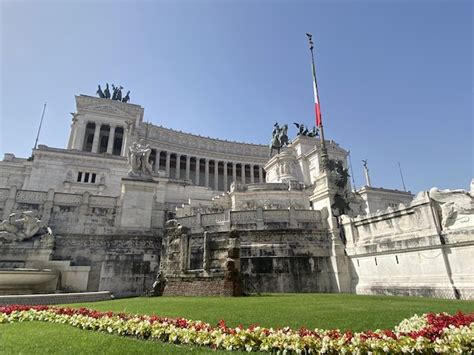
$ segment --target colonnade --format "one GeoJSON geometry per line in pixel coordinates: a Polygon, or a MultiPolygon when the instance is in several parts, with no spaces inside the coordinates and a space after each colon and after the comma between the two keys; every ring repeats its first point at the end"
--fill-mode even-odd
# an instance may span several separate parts
{"type": "Polygon", "coordinates": [[[261,165],[241,162],[225,161],[170,152],[153,149],[150,158],[154,171],[164,170],[171,179],[184,180],[190,181],[195,185],[208,187],[217,190],[227,190],[233,181],[237,181],[243,183],[263,183],[265,180],[265,172],[261,165]]]}
{"type": "Polygon", "coordinates": [[[82,150],[95,153],[105,153],[115,155],[121,155],[124,138],[124,131],[123,127],[112,124],[99,124],[92,122],[88,122],[86,128],[83,141],[82,150]]]}
{"type": "MultiPolygon", "coordinates": [[[[230,184],[234,181],[244,183],[263,183],[265,180],[265,172],[261,165],[242,162],[227,161],[194,156],[166,151],[152,149],[150,160],[156,173],[160,170],[164,170],[171,179],[182,180],[187,180],[191,182],[195,185],[208,187],[217,190],[225,191],[229,189],[230,184]]],[[[123,127],[105,123],[88,122],[85,129],[82,150],[95,153],[105,153],[115,155],[124,155],[122,151],[124,144],[126,146],[123,127]]]]}

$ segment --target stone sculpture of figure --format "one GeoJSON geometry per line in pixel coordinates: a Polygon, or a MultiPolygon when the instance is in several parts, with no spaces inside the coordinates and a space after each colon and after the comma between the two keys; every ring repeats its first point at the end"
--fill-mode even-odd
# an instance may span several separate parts
{"type": "Polygon", "coordinates": [[[127,103],[130,99],[130,95],[129,97],[130,91],[128,91],[126,95],[122,100],[122,102],[127,103]]]}
{"type": "Polygon", "coordinates": [[[151,177],[152,173],[152,166],[149,160],[151,153],[151,147],[148,145],[144,146],[138,142],[134,142],[129,148],[127,154],[127,158],[130,169],[128,175],[135,177],[151,177]]]}
{"type": "Polygon", "coordinates": [[[21,224],[21,228],[18,234],[17,235],[21,237],[21,239],[25,239],[31,237],[37,233],[39,231],[40,227],[39,220],[33,217],[33,212],[31,211],[26,211],[21,214],[22,219],[16,221],[21,224]]]}
{"type": "Polygon", "coordinates": [[[107,83],[106,82],[106,87],[104,91],[104,97],[108,99],[112,98],[111,97],[111,96],[109,88],[109,84],[107,83]]]}
{"type": "Polygon", "coordinates": [[[274,128],[272,132],[272,137],[274,137],[278,135],[280,130],[280,128],[278,123],[277,121],[274,125],[274,128]]]}
{"type": "Polygon", "coordinates": [[[152,175],[152,171],[153,171],[152,167],[152,163],[150,162],[150,158],[152,151],[151,147],[147,144],[146,146],[142,146],[142,155],[141,166],[142,172],[146,175],[152,175]]]}
{"type": "Polygon", "coordinates": [[[274,149],[278,150],[277,151],[279,155],[280,149],[288,144],[289,142],[287,134],[288,129],[288,125],[285,124],[284,126],[280,128],[278,124],[279,123],[275,123],[274,128],[272,132],[272,139],[269,146],[270,148],[270,156],[272,156],[273,150],[274,149]]]}
{"type": "Polygon", "coordinates": [[[43,235],[52,236],[52,232],[50,228],[45,226],[40,220],[34,217],[32,211],[26,211],[21,213],[20,218],[14,213],[9,215],[9,219],[0,223],[0,240],[5,240],[11,242],[23,241],[36,235],[43,235]]]}
{"type": "Polygon", "coordinates": [[[308,137],[317,137],[319,135],[319,131],[314,125],[312,131],[307,134],[308,137]]]}
{"type": "Polygon", "coordinates": [[[19,231],[19,229],[16,223],[16,215],[17,214],[14,213],[10,214],[8,219],[1,222],[0,225],[0,238],[9,240],[13,240],[16,239],[16,235],[19,231]]]}
{"type": "Polygon", "coordinates": [[[117,90],[116,99],[117,101],[121,101],[122,99],[122,91],[123,87],[122,86],[118,86],[120,87],[117,90]]]}
{"type": "Polygon", "coordinates": [[[464,190],[441,190],[435,187],[434,187],[429,190],[429,197],[436,202],[442,228],[448,228],[457,222],[466,223],[471,219],[474,212],[474,195],[464,190]]]}
{"type": "Polygon", "coordinates": [[[110,99],[115,100],[116,100],[117,96],[118,88],[117,86],[116,88],[114,84],[112,84],[112,89],[113,93],[112,94],[112,98],[110,99]]]}
{"type": "Polygon", "coordinates": [[[105,96],[102,90],[100,85],[98,85],[98,89],[96,93],[97,93],[97,95],[101,98],[105,98],[105,96]]]}
{"type": "Polygon", "coordinates": [[[305,133],[305,128],[304,124],[300,123],[301,124],[294,122],[294,125],[297,127],[298,131],[297,136],[304,135],[306,135],[308,133],[306,131],[306,134],[305,133]]]}
{"type": "Polygon", "coordinates": [[[288,134],[287,136],[288,129],[288,125],[286,124],[284,124],[282,128],[280,128],[278,137],[280,142],[281,147],[287,146],[288,142],[289,144],[288,134]]]}

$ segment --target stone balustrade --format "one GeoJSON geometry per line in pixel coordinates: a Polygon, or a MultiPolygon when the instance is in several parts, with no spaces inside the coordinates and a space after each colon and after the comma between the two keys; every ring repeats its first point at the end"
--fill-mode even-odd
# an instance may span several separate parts
{"type": "Polygon", "coordinates": [[[199,213],[193,216],[180,217],[176,218],[177,222],[183,226],[190,228],[193,232],[197,232],[203,229],[210,230],[221,231],[233,229],[244,230],[253,230],[286,228],[295,229],[302,228],[319,229],[323,229],[325,225],[320,211],[312,210],[297,210],[292,208],[283,210],[265,210],[261,207],[253,210],[235,211],[226,210],[219,213],[209,213],[203,214],[199,213]]]}

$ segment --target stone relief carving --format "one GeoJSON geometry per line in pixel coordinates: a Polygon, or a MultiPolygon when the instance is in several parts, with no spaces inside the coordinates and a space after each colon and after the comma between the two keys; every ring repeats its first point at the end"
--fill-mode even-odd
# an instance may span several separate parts
{"type": "Polygon", "coordinates": [[[20,242],[41,234],[42,238],[53,238],[51,229],[45,225],[42,221],[34,217],[32,211],[25,211],[20,214],[16,213],[10,214],[8,219],[1,222],[0,225],[0,241],[7,242],[20,242]]]}
{"type": "Polygon", "coordinates": [[[45,192],[29,191],[23,190],[19,190],[17,193],[16,200],[19,201],[38,202],[42,202],[46,199],[47,193],[45,192]]]}
{"type": "Polygon", "coordinates": [[[472,194],[464,190],[440,190],[437,188],[432,188],[429,192],[430,198],[437,203],[438,209],[438,214],[443,228],[448,228],[457,222],[461,223],[465,223],[471,220],[471,217],[474,212],[474,200],[472,194]]]}

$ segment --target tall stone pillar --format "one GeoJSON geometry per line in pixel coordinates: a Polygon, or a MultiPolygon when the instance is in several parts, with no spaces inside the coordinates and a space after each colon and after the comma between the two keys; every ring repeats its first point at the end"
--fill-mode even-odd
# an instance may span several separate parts
{"type": "Polygon", "coordinates": [[[218,169],[218,161],[214,160],[214,190],[218,191],[218,182],[219,178],[218,169]]]}
{"type": "Polygon", "coordinates": [[[228,187],[228,177],[227,172],[228,166],[228,162],[223,162],[223,181],[224,191],[227,191],[228,187]]]}
{"type": "Polygon", "coordinates": [[[252,165],[254,164],[250,165],[250,177],[251,183],[254,183],[255,182],[254,177],[254,165],[252,165]]]}
{"type": "Polygon", "coordinates": [[[188,154],[186,157],[186,173],[185,178],[186,180],[190,180],[190,160],[191,158],[188,154]]]}
{"type": "Polygon", "coordinates": [[[258,166],[259,172],[259,182],[262,183],[264,182],[263,175],[263,170],[261,166],[258,166]]]}
{"type": "Polygon", "coordinates": [[[206,157],[205,162],[205,186],[208,187],[209,187],[209,161],[206,157]]]}
{"type": "Polygon", "coordinates": [[[114,125],[110,125],[109,137],[108,138],[107,153],[112,155],[114,142],[115,136],[115,132],[116,126],[114,125]]]}
{"type": "Polygon", "coordinates": [[[324,221],[327,225],[329,236],[331,243],[331,255],[330,259],[332,271],[335,275],[331,284],[331,292],[341,292],[346,293],[350,292],[350,279],[349,262],[344,250],[345,249],[340,236],[340,227],[336,216],[332,207],[335,195],[341,193],[340,188],[336,186],[330,177],[327,171],[325,171],[316,177],[315,186],[313,193],[310,197],[314,209],[322,211],[324,221]]]}
{"type": "Polygon", "coordinates": [[[160,157],[161,151],[157,150],[156,151],[155,160],[154,164],[153,169],[155,173],[158,173],[159,169],[160,161],[160,157]]]}
{"type": "Polygon", "coordinates": [[[98,151],[99,142],[99,138],[101,125],[102,124],[96,123],[94,135],[93,139],[92,150],[93,153],[97,153],[98,151]]]}
{"type": "Polygon", "coordinates": [[[199,185],[200,181],[200,158],[196,157],[195,160],[195,185],[199,185]]]}
{"type": "Polygon", "coordinates": [[[170,153],[168,150],[166,153],[166,161],[165,168],[167,176],[170,177],[170,153]]]}
{"type": "Polygon", "coordinates": [[[148,181],[136,180],[128,178],[122,178],[120,199],[122,204],[122,212],[120,218],[120,227],[123,228],[146,230],[151,228],[152,218],[152,214],[155,192],[157,185],[154,181],[148,181]]]}
{"type": "Polygon", "coordinates": [[[72,144],[72,149],[83,150],[84,143],[86,130],[86,123],[84,122],[80,122],[79,124],[78,122],[74,135],[74,140],[72,144]]]}
{"type": "Polygon", "coordinates": [[[71,123],[70,130],[70,134],[68,142],[67,149],[74,149],[74,143],[76,139],[77,133],[77,123],[76,123],[73,118],[73,122],[71,123]]]}
{"type": "Polygon", "coordinates": [[[245,175],[245,165],[243,162],[241,165],[241,176],[242,184],[245,184],[246,183],[245,178],[246,180],[245,175]]]}
{"type": "Polygon", "coordinates": [[[237,180],[237,167],[235,162],[232,162],[232,176],[233,182],[236,182],[237,180]]]}
{"type": "Polygon", "coordinates": [[[180,175],[181,161],[181,154],[176,154],[176,173],[175,175],[176,179],[180,179],[180,175]]]}

